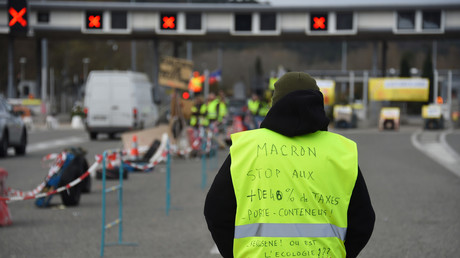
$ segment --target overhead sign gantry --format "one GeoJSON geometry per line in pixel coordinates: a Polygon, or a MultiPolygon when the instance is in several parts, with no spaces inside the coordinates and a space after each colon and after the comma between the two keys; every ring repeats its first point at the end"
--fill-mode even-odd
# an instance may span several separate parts
{"type": "Polygon", "coordinates": [[[425,38],[460,37],[460,1],[439,0],[434,3],[424,0],[401,4],[395,0],[376,0],[368,4],[355,0],[343,1],[339,3],[328,1],[304,1],[302,6],[273,6],[266,4],[229,4],[118,2],[56,1],[31,1],[27,4],[25,0],[10,0],[6,2],[0,0],[0,36],[18,30],[26,31],[28,36],[49,37],[92,37],[101,36],[139,38],[165,37],[172,36],[179,40],[196,38],[209,39],[218,38],[223,40],[232,38],[239,40],[243,37],[286,40],[291,38],[308,40],[327,37],[368,38],[387,38],[421,37],[425,38]],[[8,15],[9,19],[2,19],[3,15],[8,15]]]}

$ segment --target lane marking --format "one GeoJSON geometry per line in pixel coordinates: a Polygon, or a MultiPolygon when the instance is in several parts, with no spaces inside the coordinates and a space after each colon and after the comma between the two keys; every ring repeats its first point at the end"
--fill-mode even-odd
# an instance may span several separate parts
{"type": "Polygon", "coordinates": [[[87,137],[83,137],[73,136],[71,137],[42,142],[32,144],[28,144],[26,148],[26,153],[35,152],[62,146],[81,143],[89,141],[87,137]]]}
{"type": "Polygon", "coordinates": [[[445,139],[446,135],[452,131],[445,131],[441,133],[439,141],[435,140],[430,140],[425,143],[421,143],[418,136],[422,134],[422,130],[420,129],[412,134],[411,139],[412,145],[420,151],[459,177],[460,177],[460,157],[458,153],[449,146],[445,139]]]}

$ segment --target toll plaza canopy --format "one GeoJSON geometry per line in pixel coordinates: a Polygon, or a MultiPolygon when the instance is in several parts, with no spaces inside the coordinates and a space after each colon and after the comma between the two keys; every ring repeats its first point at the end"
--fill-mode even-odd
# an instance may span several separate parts
{"type": "Polygon", "coordinates": [[[460,38],[460,0],[439,0],[435,1],[421,0],[404,1],[392,0],[377,0],[371,1],[359,0],[337,1],[328,0],[322,1],[305,0],[301,5],[275,5],[264,3],[257,4],[227,3],[162,3],[126,2],[52,1],[1,0],[0,5],[0,37],[10,35],[33,37],[71,37],[150,38],[155,37],[181,39],[218,39],[222,40],[275,39],[281,40],[296,39],[313,40],[327,37],[346,38],[388,39],[393,38],[460,38]]]}

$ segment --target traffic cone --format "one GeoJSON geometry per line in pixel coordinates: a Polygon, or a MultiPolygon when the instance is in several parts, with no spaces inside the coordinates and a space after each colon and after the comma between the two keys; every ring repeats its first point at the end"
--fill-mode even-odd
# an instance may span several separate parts
{"type": "Polygon", "coordinates": [[[138,149],[137,136],[135,135],[133,135],[132,142],[132,147],[130,153],[130,154],[136,161],[139,157],[139,153],[138,149]]]}

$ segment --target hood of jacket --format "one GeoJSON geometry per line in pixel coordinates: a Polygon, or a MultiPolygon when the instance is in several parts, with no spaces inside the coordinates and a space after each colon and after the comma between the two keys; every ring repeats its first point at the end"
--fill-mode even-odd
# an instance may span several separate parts
{"type": "Polygon", "coordinates": [[[329,123],[329,118],[325,115],[323,96],[321,92],[317,90],[300,90],[298,91],[294,91],[286,95],[272,106],[265,118],[261,124],[261,128],[266,128],[286,136],[292,137],[312,133],[319,130],[326,131],[329,123]]]}

